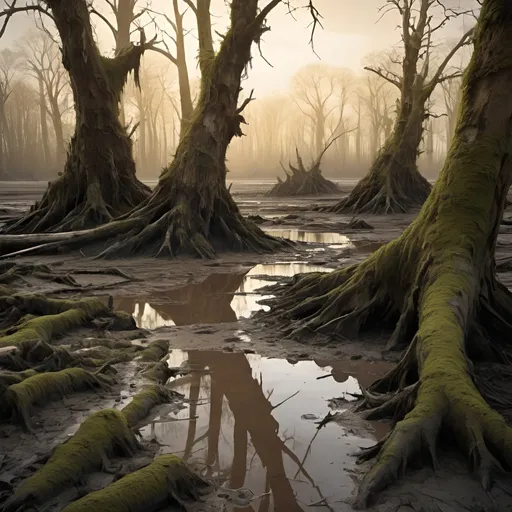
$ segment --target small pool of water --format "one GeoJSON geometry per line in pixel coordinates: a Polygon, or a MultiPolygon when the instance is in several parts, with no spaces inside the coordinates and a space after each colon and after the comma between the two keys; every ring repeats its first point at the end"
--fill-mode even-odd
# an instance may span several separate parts
{"type": "Polygon", "coordinates": [[[301,242],[321,244],[334,244],[349,247],[354,247],[354,245],[350,239],[346,236],[338,233],[330,232],[315,232],[296,229],[274,229],[270,228],[264,230],[269,234],[278,237],[285,238],[297,242],[301,242]]]}
{"type": "Polygon", "coordinates": [[[154,294],[149,297],[122,297],[114,300],[114,308],[132,314],[140,328],[153,329],[164,326],[220,323],[233,322],[241,318],[249,318],[255,311],[268,309],[257,302],[271,296],[258,293],[257,290],[274,282],[271,277],[290,277],[296,274],[319,271],[327,272],[333,269],[298,262],[285,262],[281,263],[255,265],[248,273],[220,273],[212,274],[202,281],[154,294]]]}
{"type": "Polygon", "coordinates": [[[317,423],[329,412],[328,399],[360,391],[358,379],[366,386],[390,369],[388,363],[370,363],[362,361],[341,361],[329,364],[321,361],[303,361],[293,364],[283,359],[270,359],[252,354],[173,350],[168,358],[170,366],[178,366],[186,361],[192,372],[167,384],[190,399],[189,407],[171,415],[156,418],[140,432],[147,438],[155,439],[161,446],[161,453],[174,453],[203,471],[206,476],[229,488],[247,487],[257,496],[265,495],[243,510],[248,512],[257,510],[294,512],[317,509],[308,507],[325,499],[331,510],[344,510],[342,503],[353,491],[353,482],[347,470],[355,468],[355,459],[352,455],[359,447],[370,446],[387,431],[387,425],[376,424],[377,430],[373,433],[361,423],[350,421],[329,424],[317,431],[317,423]],[[332,373],[334,377],[320,378],[332,373]]]}

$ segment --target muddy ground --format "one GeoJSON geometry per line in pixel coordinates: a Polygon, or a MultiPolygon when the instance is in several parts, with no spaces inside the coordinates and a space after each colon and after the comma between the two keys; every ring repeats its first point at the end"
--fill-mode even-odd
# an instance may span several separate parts
{"type": "MultiPolygon", "coordinates": [[[[159,338],[171,341],[170,366],[183,367],[185,374],[171,379],[167,385],[184,396],[156,410],[139,429],[150,451],[131,461],[121,460],[113,472],[93,474],[80,486],[48,504],[45,510],[59,510],[78,496],[101,487],[157,454],[173,452],[185,459],[206,478],[222,486],[190,510],[220,511],[225,510],[263,511],[350,510],[349,500],[364,467],[356,466],[353,454],[359,446],[367,446],[387,432],[387,424],[366,424],[349,412],[352,395],[387,371],[400,354],[381,354],[388,332],[378,332],[363,340],[330,340],[318,337],[299,344],[259,321],[260,300],[269,296],[264,287],[305,271],[326,271],[365,258],[370,252],[399,235],[415,216],[363,216],[372,229],[350,229],[348,217],[311,211],[310,205],[329,204],[340,198],[295,198],[285,201],[262,197],[269,183],[234,182],[232,190],[244,214],[253,217],[266,231],[298,241],[294,249],[273,255],[221,255],[216,261],[140,259],[97,261],[82,253],[37,258],[37,262],[49,264],[58,274],[72,274],[81,288],[29,279],[23,285],[31,292],[67,298],[96,295],[105,299],[113,297],[115,307],[135,316],[139,330],[102,334],[84,328],[62,338],[60,344],[77,347],[87,338],[100,346],[105,335],[144,346],[159,338]],[[130,277],[89,275],[87,271],[115,267],[130,277]],[[338,410],[336,421],[317,431],[317,423],[331,410],[338,410]]],[[[22,479],[34,472],[54,446],[68,438],[90,413],[106,407],[122,408],[139,388],[140,365],[134,362],[117,365],[117,384],[107,392],[75,394],[38,410],[35,416],[36,431],[30,434],[13,425],[0,425],[0,491],[7,497],[22,479]]],[[[428,467],[413,472],[383,494],[373,511],[512,511],[512,500],[498,484],[488,494],[468,472],[467,464],[447,449],[440,468],[434,473],[428,467]]],[[[0,185],[0,220],[16,214],[40,196],[45,184],[16,184],[0,185]]],[[[496,259],[512,256],[512,227],[502,227],[496,259]]],[[[499,276],[508,286],[512,285],[512,274],[503,271],[499,276]]],[[[344,194],[353,186],[350,181],[341,184],[344,194]]],[[[16,262],[35,262],[28,258],[18,258],[16,262]]]]}

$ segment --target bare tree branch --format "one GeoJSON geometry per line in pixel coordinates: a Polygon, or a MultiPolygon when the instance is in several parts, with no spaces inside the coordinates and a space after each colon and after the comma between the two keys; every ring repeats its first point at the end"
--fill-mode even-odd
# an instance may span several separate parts
{"type": "Polygon", "coordinates": [[[379,67],[380,68],[374,68],[370,66],[365,66],[364,69],[374,73],[385,80],[392,84],[401,89],[402,85],[402,80],[399,76],[392,72],[379,67]]]}

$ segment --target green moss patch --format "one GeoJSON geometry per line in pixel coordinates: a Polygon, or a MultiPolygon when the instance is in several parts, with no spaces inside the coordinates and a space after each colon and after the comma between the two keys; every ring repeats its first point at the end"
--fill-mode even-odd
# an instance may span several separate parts
{"type": "Polygon", "coordinates": [[[174,392],[160,385],[153,385],[148,387],[133,397],[132,401],[126,406],[122,410],[127,422],[130,427],[134,427],[138,424],[148,415],[152,408],[158,405],[171,402],[177,394],[174,392]]]}
{"type": "Polygon", "coordinates": [[[177,457],[173,455],[163,455],[158,457],[149,465],[124,477],[99,491],[91,493],[66,507],[63,512],[155,512],[170,504],[182,505],[185,500],[198,499],[201,491],[207,484],[198,476],[191,472],[187,466],[177,457]]]}
{"type": "Polygon", "coordinates": [[[43,504],[57,495],[67,487],[79,484],[85,475],[97,470],[101,470],[104,465],[113,454],[129,456],[133,454],[137,448],[137,442],[133,433],[129,427],[123,414],[113,409],[106,409],[93,414],[83,422],[78,430],[71,439],[56,448],[48,462],[31,477],[24,481],[4,506],[4,512],[13,512],[22,507],[43,504]]]}
{"type": "Polygon", "coordinates": [[[154,341],[145,349],[139,354],[142,361],[153,362],[157,362],[168,353],[169,349],[169,340],[160,339],[154,341]]]}
{"type": "Polygon", "coordinates": [[[101,387],[102,388],[111,384],[111,381],[106,377],[102,375],[96,375],[80,368],[71,368],[56,372],[37,374],[17,384],[12,385],[5,391],[4,398],[5,402],[9,405],[14,416],[21,418],[24,422],[26,426],[30,426],[30,411],[34,405],[43,405],[53,400],[75,392],[101,387]]]}

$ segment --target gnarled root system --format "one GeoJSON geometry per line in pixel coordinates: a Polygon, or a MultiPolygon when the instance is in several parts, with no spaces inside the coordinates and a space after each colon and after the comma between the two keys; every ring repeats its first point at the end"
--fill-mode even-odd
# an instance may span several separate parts
{"type": "Polygon", "coordinates": [[[374,163],[367,176],[360,181],[348,196],[325,210],[333,213],[358,214],[362,213],[381,214],[406,213],[412,209],[421,207],[429,195],[432,187],[426,178],[422,176],[416,168],[403,168],[391,159],[381,155],[374,163]],[[395,165],[394,170],[389,167],[395,165]]]}
{"type": "Polygon", "coordinates": [[[364,262],[327,274],[317,273],[300,275],[285,287],[276,288],[277,298],[270,300],[275,309],[269,315],[289,325],[290,335],[318,332],[328,334],[340,341],[355,337],[364,330],[395,328],[385,348],[389,350],[406,349],[404,356],[396,368],[363,392],[364,399],[359,408],[366,419],[392,418],[395,423],[389,435],[375,446],[362,452],[361,460],[376,459],[375,464],[363,480],[354,507],[367,508],[381,489],[397,480],[412,461],[418,461],[426,451],[429,460],[436,466],[440,444],[449,432],[459,441],[460,447],[470,460],[483,485],[488,488],[499,473],[512,467],[512,429],[490,403],[512,412],[512,393],[499,397],[495,388],[498,384],[486,380],[476,388],[474,365],[487,361],[497,366],[510,361],[508,340],[512,327],[512,296],[492,275],[492,263],[487,263],[481,280],[469,259],[457,253],[418,252],[416,248],[421,246],[416,237],[422,230],[414,223],[400,238],[379,249],[364,262]],[[398,284],[396,268],[401,268],[398,284]],[[469,306],[475,299],[476,307],[469,306]],[[509,404],[501,403],[508,397],[509,404]]]}

